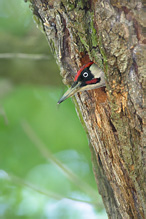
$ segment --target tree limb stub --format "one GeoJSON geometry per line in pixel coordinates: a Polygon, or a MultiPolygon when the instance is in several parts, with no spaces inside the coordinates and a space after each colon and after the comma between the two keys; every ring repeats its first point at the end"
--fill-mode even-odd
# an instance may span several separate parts
{"type": "Polygon", "coordinates": [[[144,81],[144,45],[145,41],[143,32],[144,20],[142,5],[140,0],[133,1],[111,0],[111,2],[105,0],[91,1],[84,1],[80,0],[76,1],[58,0],[54,1],[50,0],[31,0],[32,6],[35,14],[40,18],[49,43],[52,50],[61,69],[61,74],[65,84],[72,84],[75,73],[82,65],[91,60],[104,70],[106,77],[106,91],[102,88],[86,92],[76,94],[74,99],[77,110],[86,128],[90,141],[90,146],[92,155],[93,167],[99,191],[102,196],[109,218],[146,218],[146,143],[144,139],[144,107],[143,94],[145,86],[144,81]]]}

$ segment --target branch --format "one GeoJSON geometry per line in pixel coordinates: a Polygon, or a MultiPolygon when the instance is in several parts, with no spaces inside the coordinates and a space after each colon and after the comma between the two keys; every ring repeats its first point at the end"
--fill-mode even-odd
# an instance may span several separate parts
{"type": "Polygon", "coordinates": [[[0,59],[16,59],[14,58],[22,59],[37,60],[47,60],[47,61],[52,59],[50,56],[41,54],[34,54],[18,53],[0,53],[0,59]]]}

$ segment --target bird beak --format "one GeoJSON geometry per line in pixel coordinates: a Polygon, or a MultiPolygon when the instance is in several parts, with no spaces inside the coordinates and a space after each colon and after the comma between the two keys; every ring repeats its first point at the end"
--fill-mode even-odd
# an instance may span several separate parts
{"type": "Polygon", "coordinates": [[[66,92],[60,99],[58,102],[58,104],[59,104],[68,98],[72,96],[77,92],[78,92],[80,88],[81,82],[74,82],[73,84],[66,92]]]}

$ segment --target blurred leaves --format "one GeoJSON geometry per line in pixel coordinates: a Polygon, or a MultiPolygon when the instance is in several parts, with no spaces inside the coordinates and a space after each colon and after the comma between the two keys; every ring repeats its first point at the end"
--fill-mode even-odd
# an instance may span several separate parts
{"type": "MultiPolygon", "coordinates": [[[[2,169],[17,175],[22,178],[19,184],[23,187],[23,178],[25,178],[31,183],[33,188],[38,187],[38,192],[41,193],[41,188],[65,198],[78,199],[85,201],[89,201],[93,202],[95,197],[99,197],[94,191],[94,199],[90,193],[90,189],[84,185],[87,183],[96,189],[90,161],[90,152],[86,140],[85,134],[79,122],[70,99],[58,109],[56,104],[59,94],[59,89],[30,86],[21,86],[19,87],[14,87],[12,91],[0,100],[6,115],[7,116],[8,126],[1,117],[1,129],[0,138],[3,143],[1,146],[1,152],[0,165],[2,169]],[[68,175],[69,173],[69,181],[62,173],[59,169],[61,168],[68,175]],[[24,119],[28,121],[36,132],[31,130],[28,124],[24,123],[24,119]],[[77,176],[71,173],[72,171],[83,179],[79,181],[77,176]],[[46,146],[38,139],[38,135],[45,142],[46,146]],[[50,159],[56,164],[59,168],[50,163],[50,159]],[[38,149],[34,147],[37,144],[38,149]],[[70,174],[72,179],[70,182],[70,174]],[[83,188],[79,189],[80,185],[83,188]],[[50,149],[52,153],[48,152],[50,149]],[[21,124],[23,124],[23,129],[21,124]]],[[[11,212],[18,214],[13,205],[16,207],[21,202],[21,209],[25,202],[22,196],[24,189],[7,183],[3,181],[3,187],[6,190],[5,197],[2,190],[3,203],[7,196],[13,197],[13,202],[9,202],[9,208],[11,208],[11,212]],[[21,200],[12,192],[11,189],[21,196],[21,200]]],[[[34,202],[40,196],[27,192],[28,198],[32,200],[31,196],[36,197],[34,202]]],[[[30,213],[25,209],[25,215],[30,213]]],[[[102,206],[101,201],[100,201],[98,206],[102,206]]]]}
{"type": "Polygon", "coordinates": [[[53,57],[44,34],[39,30],[36,27],[33,21],[32,16],[32,12],[28,9],[29,3],[25,4],[23,0],[9,0],[11,1],[0,0],[0,12],[2,11],[0,19],[0,29],[1,33],[0,38],[0,49],[1,47],[0,54],[1,58],[0,59],[0,77],[11,79],[12,82],[16,84],[25,83],[47,84],[56,85],[61,85],[61,78],[59,74],[59,70],[53,57]],[[49,57],[49,61],[46,59],[41,60],[35,59],[18,59],[19,54],[27,54],[28,57],[34,55],[34,57],[39,56],[49,57]],[[7,58],[9,53],[10,58],[4,59],[2,57],[7,56],[7,58]],[[6,17],[2,14],[4,13],[8,16],[6,17]],[[9,10],[11,6],[11,11],[9,14],[9,10]],[[27,18],[30,22],[26,22],[27,18]],[[26,26],[25,22],[28,24],[26,26]]]}
{"type": "MultiPolygon", "coordinates": [[[[48,159],[59,168],[67,178],[83,191],[86,193],[88,193],[89,197],[92,197],[93,201],[95,198],[95,200],[97,199],[97,195],[95,190],[86,183],[86,181],[82,181],[79,176],[78,176],[74,173],[55,157],[43,143],[34,132],[27,122],[25,121],[23,121],[22,125],[25,132],[30,139],[35,145],[39,150],[42,155],[48,160],[48,159]]],[[[69,154],[68,155],[69,157],[69,154]]],[[[71,157],[71,154],[70,155],[71,157]]]]}
{"type": "Polygon", "coordinates": [[[16,0],[10,0],[8,1],[4,0],[0,0],[0,30],[3,31],[21,36],[22,36],[28,32],[28,29],[25,27],[27,27],[31,28],[32,20],[33,19],[29,19],[32,17],[32,14],[30,10],[26,7],[26,3],[24,1],[16,0]],[[21,27],[23,26],[24,28],[21,27]]]}

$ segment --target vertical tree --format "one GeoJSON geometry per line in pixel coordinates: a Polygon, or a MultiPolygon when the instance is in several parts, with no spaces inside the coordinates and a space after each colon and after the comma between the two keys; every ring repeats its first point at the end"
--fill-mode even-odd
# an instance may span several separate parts
{"type": "Polygon", "coordinates": [[[90,60],[94,61],[98,66],[104,70],[106,79],[106,89],[103,88],[75,94],[74,102],[80,118],[88,134],[92,156],[93,166],[95,176],[99,191],[102,197],[109,218],[146,218],[146,144],[144,140],[144,107],[143,94],[145,86],[144,81],[144,44],[146,41],[143,34],[144,18],[144,13],[141,0],[130,1],[114,0],[109,1],[105,0],[100,0],[94,1],[88,0],[30,0],[33,8],[33,13],[40,19],[52,50],[61,69],[61,73],[64,83],[69,85],[72,84],[75,73],[81,66],[90,60]]]}

